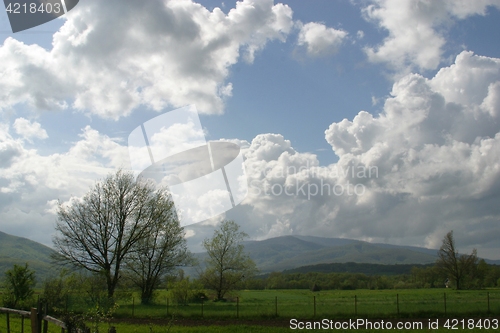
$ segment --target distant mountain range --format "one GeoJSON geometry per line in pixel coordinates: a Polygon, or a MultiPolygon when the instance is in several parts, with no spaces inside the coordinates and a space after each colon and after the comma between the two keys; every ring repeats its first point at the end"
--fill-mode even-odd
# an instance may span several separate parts
{"type": "Polygon", "coordinates": [[[28,263],[29,267],[36,272],[37,282],[41,282],[52,273],[52,269],[50,256],[53,251],[51,248],[36,242],[28,239],[7,234],[3,232],[0,232],[0,280],[2,280],[6,271],[12,268],[14,264],[21,265],[28,263]]]}
{"type": "MultiPolygon", "coordinates": [[[[282,236],[260,241],[251,241],[245,242],[245,249],[263,273],[274,271],[293,270],[303,266],[310,266],[319,264],[338,263],[358,263],[392,265],[402,265],[417,264],[422,265],[435,263],[438,249],[429,249],[420,247],[373,243],[356,240],[340,238],[328,238],[308,236],[282,236]]],[[[491,264],[500,264],[500,260],[485,260],[491,264]]],[[[310,269],[318,269],[317,266],[310,269]]]]}
{"type": "MultiPolygon", "coordinates": [[[[324,271],[357,271],[356,265],[345,266],[333,265],[327,265],[334,263],[357,263],[383,265],[422,265],[435,263],[438,250],[419,247],[372,243],[357,240],[338,238],[327,238],[308,236],[282,236],[259,241],[250,241],[244,242],[245,250],[256,263],[262,273],[287,270],[291,272],[324,271]]],[[[0,280],[3,276],[5,271],[11,268],[15,264],[22,265],[27,262],[30,267],[36,271],[39,281],[53,273],[50,256],[53,251],[51,248],[25,238],[17,237],[0,232],[0,280]]],[[[197,253],[196,256],[202,263],[205,253],[197,253]]],[[[486,260],[487,263],[500,264],[500,260],[486,260]]],[[[187,268],[185,272],[189,275],[194,274],[195,270],[187,268]]],[[[374,270],[380,270],[380,275],[384,270],[377,266],[371,266],[374,270]]]]}
{"type": "Polygon", "coordinates": [[[255,262],[262,272],[279,271],[288,270],[303,266],[327,263],[344,263],[348,262],[378,264],[426,264],[435,263],[437,256],[437,250],[431,250],[423,248],[370,243],[351,239],[314,237],[310,236],[283,236],[260,241],[252,241],[244,243],[246,251],[255,262]]]}

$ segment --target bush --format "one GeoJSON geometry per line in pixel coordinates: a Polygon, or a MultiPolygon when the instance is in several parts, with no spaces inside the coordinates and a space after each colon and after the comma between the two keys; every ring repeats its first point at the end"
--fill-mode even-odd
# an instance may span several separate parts
{"type": "Polygon", "coordinates": [[[314,283],[312,287],[311,286],[311,291],[313,292],[317,292],[321,290],[320,286],[315,283],[314,283]]]}
{"type": "Polygon", "coordinates": [[[58,313],[63,311],[66,307],[67,295],[67,288],[64,280],[60,277],[58,278],[49,278],[44,281],[43,287],[42,298],[46,301],[49,308],[49,311],[58,313]]]}
{"type": "Polygon", "coordinates": [[[201,283],[195,280],[190,282],[189,276],[177,282],[174,282],[171,287],[171,295],[174,301],[181,305],[186,305],[190,302],[197,301],[201,301],[202,297],[206,299],[205,292],[201,283]]]}
{"type": "Polygon", "coordinates": [[[13,268],[5,272],[3,303],[6,307],[15,308],[25,308],[27,309],[31,306],[30,302],[34,293],[35,277],[35,272],[29,268],[27,262],[24,266],[14,265],[13,268]]]}

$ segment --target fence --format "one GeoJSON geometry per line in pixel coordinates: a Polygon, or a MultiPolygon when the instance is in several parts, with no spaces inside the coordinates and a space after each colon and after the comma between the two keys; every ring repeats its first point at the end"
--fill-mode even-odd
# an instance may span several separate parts
{"type": "MultiPolygon", "coordinates": [[[[500,290],[460,291],[439,290],[376,290],[328,291],[314,292],[302,290],[279,290],[243,291],[224,302],[215,302],[211,300],[203,299],[183,305],[175,303],[165,290],[156,299],[155,304],[141,305],[136,293],[128,299],[121,299],[113,314],[114,318],[172,318],[203,318],[207,319],[234,318],[298,318],[302,319],[315,318],[380,318],[437,317],[500,316],[500,290]]],[[[47,323],[52,323],[48,331],[55,332],[60,329],[64,333],[66,327],[58,320],[46,315],[46,311],[39,311],[35,309],[31,312],[0,308],[0,323],[0,333],[13,333],[10,322],[16,315],[17,325],[15,332],[29,332],[28,326],[31,321],[31,333],[47,333],[47,323]]],[[[80,295],[66,297],[65,303],[62,308],[70,312],[85,312],[91,309],[90,300],[80,295]]]]}
{"type": "Polygon", "coordinates": [[[40,301],[38,304],[38,308],[32,308],[31,311],[26,311],[6,308],[0,307],[0,313],[4,313],[6,318],[6,333],[12,333],[11,326],[11,315],[20,316],[21,321],[20,330],[21,333],[25,333],[25,318],[28,318],[31,328],[31,333],[48,333],[48,328],[49,322],[61,328],[61,333],[65,333],[66,327],[65,323],[57,319],[47,315],[47,309],[46,305],[42,310],[42,305],[40,301]]]}
{"type": "MultiPolygon", "coordinates": [[[[114,317],[150,317],[162,318],[170,316],[189,318],[203,317],[208,318],[224,318],[281,317],[298,318],[331,317],[347,318],[355,316],[372,317],[405,317],[426,316],[437,317],[475,315],[500,315],[500,290],[482,291],[446,291],[442,289],[428,291],[429,290],[402,290],[380,291],[363,290],[347,291],[326,291],[316,292],[296,290],[285,290],[243,291],[225,301],[217,302],[205,299],[199,299],[185,305],[177,304],[166,291],[158,296],[153,304],[145,305],[140,304],[140,298],[136,296],[118,301],[118,308],[113,312],[114,317]]],[[[89,304],[84,298],[75,296],[68,298],[64,307],[73,312],[85,311],[89,304]]]]}

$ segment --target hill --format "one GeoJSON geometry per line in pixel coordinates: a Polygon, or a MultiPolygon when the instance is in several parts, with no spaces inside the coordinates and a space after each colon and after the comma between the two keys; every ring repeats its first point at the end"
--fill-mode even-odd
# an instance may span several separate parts
{"type": "Polygon", "coordinates": [[[3,279],[4,272],[12,268],[14,264],[21,265],[28,263],[29,267],[35,271],[38,282],[42,281],[45,277],[49,276],[51,272],[51,261],[50,256],[53,251],[51,248],[25,238],[15,236],[0,232],[0,279],[3,279]]]}
{"type": "Polygon", "coordinates": [[[325,264],[309,265],[283,271],[284,274],[293,273],[306,273],[310,272],[323,273],[360,273],[368,275],[393,275],[410,274],[413,267],[417,267],[422,268],[434,265],[432,264],[423,265],[419,264],[399,264],[391,265],[375,264],[357,263],[349,262],[347,263],[333,263],[325,264]]]}
{"type": "Polygon", "coordinates": [[[349,239],[316,237],[310,236],[283,236],[260,241],[249,241],[244,243],[246,251],[263,273],[274,271],[290,270],[301,266],[331,263],[345,263],[349,262],[386,265],[405,264],[430,264],[435,262],[437,250],[426,249],[415,247],[378,244],[349,239]]]}

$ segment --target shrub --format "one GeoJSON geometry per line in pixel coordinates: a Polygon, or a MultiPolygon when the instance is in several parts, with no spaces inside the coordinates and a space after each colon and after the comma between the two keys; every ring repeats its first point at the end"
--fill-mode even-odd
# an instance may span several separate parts
{"type": "Polygon", "coordinates": [[[201,283],[195,280],[194,281],[190,281],[189,277],[173,283],[171,289],[171,295],[174,301],[181,305],[186,305],[190,302],[195,301],[201,301],[202,297],[206,299],[205,292],[201,283]]]}

